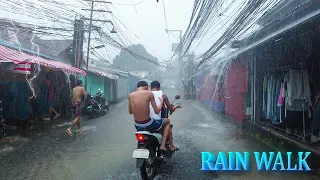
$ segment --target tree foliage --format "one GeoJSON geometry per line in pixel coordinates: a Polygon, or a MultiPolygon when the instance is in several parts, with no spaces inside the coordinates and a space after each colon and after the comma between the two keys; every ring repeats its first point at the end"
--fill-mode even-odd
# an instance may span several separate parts
{"type": "Polygon", "coordinates": [[[124,50],[121,50],[120,54],[115,57],[113,64],[116,66],[128,71],[157,71],[160,69],[159,68],[156,64],[151,62],[147,60],[148,59],[155,62],[158,63],[158,59],[152,55],[148,53],[146,49],[143,45],[139,44],[134,44],[136,45],[131,45],[127,47],[127,50],[123,49],[124,50]],[[142,58],[143,57],[148,58],[146,59],[142,58]],[[133,52],[134,54],[133,54],[129,52],[133,52]],[[138,56],[134,55],[136,54],[140,56],[138,56]]]}

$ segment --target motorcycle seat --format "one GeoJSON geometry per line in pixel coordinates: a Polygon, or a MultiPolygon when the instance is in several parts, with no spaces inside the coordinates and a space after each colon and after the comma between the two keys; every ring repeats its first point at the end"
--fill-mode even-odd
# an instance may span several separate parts
{"type": "Polygon", "coordinates": [[[162,134],[162,129],[161,129],[157,131],[158,130],[151,130],[151,131],[147,129],[140,129],[138,130],[137,131],[137,132],[141,131],[145,131],[149,132],[153,134],[153,133],[157,133],[162,134]]]}
{"type": "MultiPolygon", "coordinates": [[[[154,130],[151,131],[147,129],[142,128],[144,129],[141,129],[137,130],[137,132],[142,131],[147,131],[151,133],[158,133],[162,134],[163,130],[163,128],[162,128],[159,130],[158,131],[154,130]]],[[[174,125],[170,124],[170,128],[174,127],[172,126],[174,125]]]]}

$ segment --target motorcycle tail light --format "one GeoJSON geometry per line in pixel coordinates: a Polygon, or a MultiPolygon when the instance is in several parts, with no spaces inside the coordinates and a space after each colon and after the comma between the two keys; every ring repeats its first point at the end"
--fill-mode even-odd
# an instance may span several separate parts
{"type": "Polygon", "coordinates": [[[141,134],[137,134],[136,136],[138,141],[141,142],[145,141],[144,140],[144,136],[141,134]]]}

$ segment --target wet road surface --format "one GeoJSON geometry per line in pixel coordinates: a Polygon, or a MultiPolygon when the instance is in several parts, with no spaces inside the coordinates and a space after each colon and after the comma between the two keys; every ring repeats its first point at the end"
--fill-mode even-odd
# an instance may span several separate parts
{"type": "MultiPolygon", "coordinates": [[[[5,152],[0,152],[0,179],[57,179],[114,180],[136,180],[140,179],[139,171],[135,167],[135,160],[131,158],[133,150],[136,148],[135,130],[133,124],[133,119],[128,113],[127,102],[125,101],[114,106],[108,114],[103,117],[96,119],[82,121],[83,132],[72,137],[68,137],[65,131],[68,124],[61,124],[48,131],[24,141],[23,145],[18,146],[5,152]]],[[[174,154],[172,161],[161,171],[159,177],[166,179],[186,179],[190,180],[211,179],[223,179],[227,180],[236,179],[252,180],[257,179],[261,180],[274,179],[307,180],[320,179],[312,173],[295,173],[257,172],[255,165],[250,172],[222,172],[217,173],[201,171],[201,156],[200,152],[206,151],[210,152],[229,151],[249,152],[258,151],[272,151],[260,143],[248,137],[237,127],[228,120],[217,115],[206,109],[201,103],[195,101],[181,100],[183,108],[178,110],[170,117],[171,121],[174,126],[173,130],[174,144],[181,149],[174,154]]],[[[169,98],[175,95],[173,92],[168,92],[169,98]]],[[[254,165],[254,158],[250,158],[251,164],[254,165]]]]}

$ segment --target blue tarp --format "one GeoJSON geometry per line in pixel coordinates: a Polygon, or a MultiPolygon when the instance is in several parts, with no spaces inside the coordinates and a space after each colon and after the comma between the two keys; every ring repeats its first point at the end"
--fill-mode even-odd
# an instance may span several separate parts
{"type": "Polygon", "coordinates": [[[49,105],[47,99],[47,88],[44,84],[40,84],[40,96],[39,94],[36,98],[36,102],[35,106],[34,113],[41,115],[46,114],[48,114],[49,109],[49,105]]]}
{"type": "Polygon", "coordinates": [[[26,82],[6,82],[2,84],[4,85],[3,113],[3,117],[6,119],[28,119],[29,110],[28,91],[28,86],[26,82]]]}

